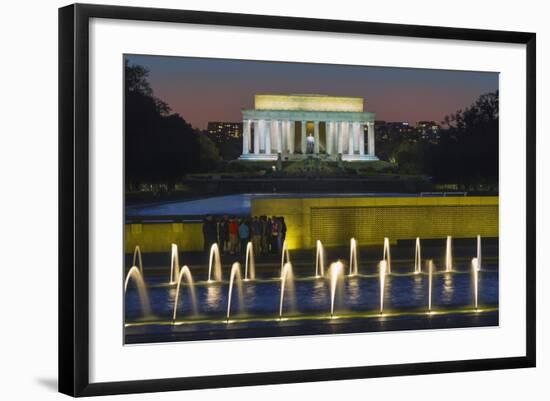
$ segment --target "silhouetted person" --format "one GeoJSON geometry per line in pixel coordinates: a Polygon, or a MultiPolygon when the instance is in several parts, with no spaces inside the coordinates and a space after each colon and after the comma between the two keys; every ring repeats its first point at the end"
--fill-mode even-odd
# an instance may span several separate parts
{"type": "Polygon", "coordinates": [[[276,253],[280,252],[280,226],[278,220],[279,219],[275,216],[274,215],[271,221],[271,236],[272,242],[271,240],[272,247],[271,249],[272,253],[276,253]]]}
{"type": "Polygon", "coordinates": [[[244,259],[246,251],[247,244],[249,240],[250,234],[250,230],[249,226],[245,220],[243,219],[240,224],[238,230],[240,243],[241,245],[241,254],[244,259]]]}
{"type": "Polygon", "coordinates": [[[207,216],[203,223],[203,237],[204,249],[207,253],[212,245],[212,244],[216,242],[217,233],[217,229],[216,224],[211,216],[207,216]]]}
{"type": "Polygon", "coordinates": [[[287,227],[285,222],[284,217],[280,217],[281,231],[281,238],[282,244],[286,239],[287,227]]]}
{"type": "Polygon", "coordinates": [[[266,252],[271,253],[273,252],[273,246],[272,225],[272,219],[268,217],[266,220],[266,252]]]}
{"type": "Polygon", "coordinates": [[[232,255],[236,253],[238,241],[238,224],[236,219],[235,218],[231,218],[229,222],[228,228],[229,238],[230,248],[229,250],[232,255]]]}
{"type": "Polygon", "coordinates": [[[259,255],[261,251],[261,224],[259,218],[256,216],[254,216],[250,226],[251,228],[251,236],[253,244],[255,255],[259,255]]]}
{"type": "Polygon", "coordinates": [[[282,250],[283,244],[283,234],[282,229],[283,231],[282,219],[281,217],[277,217],[276,219],[277,223],[277,252],[280,254],[282,250]]]}
{"type": "Polygon", "coordinates": [[[267,220],[266,216],[261,216],[259,220],[260,226],[261,237],[260,238],[260,251],[263,255],[264,254],[268,253],[268,237],[269,229],[267,220]]]}
{"type": "Polygon", "coordinates": [[[224,215],[218,226],[219,235],[220,247],[221,252],[223,253],[229,250],[229,220],[227,215],[224,215]]]}

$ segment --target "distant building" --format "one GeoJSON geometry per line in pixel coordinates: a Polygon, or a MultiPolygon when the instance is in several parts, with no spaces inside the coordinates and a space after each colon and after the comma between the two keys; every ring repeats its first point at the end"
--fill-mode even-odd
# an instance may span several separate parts
{"type": "Polygon", "coordinates": [[[327,160],[366,161],[378,160],[375,154],[375,113],[364,111],[364,99],[360,97],[345,97],[314,94],[257,94],[254,98],[254,109],[243,109],[243,139],[241,160],[276,160],[280,157],[284,160],[298,160],[311,157],[327,160]]]}
{"type": "Polygon", "coordinates": [[[375,122],[377,128],[376,133],[376,141],[386,141],[395,142],[406,141],[412,143],[420,142],[439,143],[441,127],[433,121],[419,121],[414,125],[404,121],[398,121],[390,122],[381,120],[375,122]]]}
{"type": "Polygon", "coordinates": [[[400,140],[416,141],[414,133],[414,128],[408,122],[404,121],[393,122],[381,121],[376,121],[377,132],[376,139],[382,141],[402,141],[400,140]]]}
{"type": "Polygon", "coordinates": [[[424,141],[435,143],[438,143],[440,138],[440,126],[436,122],[432,121],[418,121],[416,125],[416,129],[421,139],[424,141]]]}
{"type": "Polygon", "coordinates": [[[209,122],[207,127],[207,131],[209,135],[213,140],[218,139],[222,141],[228,137],[237,138],[241,138],[243,130],[243,122],[209,122]]]}
{"type": "MultiPolygon", "coordinates": [[[[376,141],[384,141],[388,139],[388,129],[386,121],[382,120],[375,120],[376,131],[375,134],[376,141]]],[[[364,132],[366,135],[368,130],[367,127],[368,126],[364,126],[364,132]]]]}
{"type": "Polygon", "coordinates": [[[397,122],[387,122],[388,127],[390,131],[397,132],[404,134],[410,133],[414,130],[412,126],[408,122],[404,121],[399,121],[397,122]]]}

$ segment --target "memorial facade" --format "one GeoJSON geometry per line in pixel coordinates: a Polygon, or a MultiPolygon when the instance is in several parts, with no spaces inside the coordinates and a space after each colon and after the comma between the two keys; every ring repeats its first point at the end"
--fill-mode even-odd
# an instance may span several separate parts
{"type": "Polygon", "coordinates": [[[308,157],[315,157],[330,160],[361,161],[378,160],[375,154],[375,114],[371,112],[364,112],[364,98],[303,94],[289,95],[257,94],[254,100],[254,109],[243,109],[243,146],[241,160],[277,160],[279,156],[284,160],[298,160],[308,157]],[[367,132],[367,139],[365,142],[365,127],[367,132]]]}

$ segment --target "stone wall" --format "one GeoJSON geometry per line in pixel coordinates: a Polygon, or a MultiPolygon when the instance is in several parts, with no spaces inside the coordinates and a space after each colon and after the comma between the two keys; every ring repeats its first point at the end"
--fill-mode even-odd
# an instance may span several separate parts
{"type": "Polygon", "coordinates": [[[384,237],[389,237],[392,242],[402,239],[426,238],[443,238],[449,235],[459,238],[474,237],[479,234],[484,237],[498,237],[498,197],[367,197],[363,198],[323,198],[261,199],[252,201],[252,214],[284,216],[287,227],[287,241],[291,249],[314,247],[317,239],[322,240],[325,246],[348,245],[350,237],[355,237],[359,244],[373,245],[382,243],[384,237]]]}
{"type": "MultiPolygon", "coordinates": [[[[370,245],[383,243],[383,237],[389,237],[392,242],[403,239],[413,239],[418,236],[424,239],[433,238],[443,238],[449,235],[458,238],[474,237],[479,234],[483,237],[498,237],[499,229],[498,197],[366,197],[362,198],[305,198],[259,199],[251,201],[252,215],[284,216],[287,227],[287,239],[290,249],[313,248],[317,239],[322,240],[325,246],[348,245],[350,237],[355,237],[359,244],[370,245]]],[[[125,224],[125,251],[130,254],[136,245],[140,245],[142,252],[169,252],[171,243],[176,243],[181,251],[199,251],[203,249],[202,223],[184,222],[186,223],[159,223],[125,224]]]]}

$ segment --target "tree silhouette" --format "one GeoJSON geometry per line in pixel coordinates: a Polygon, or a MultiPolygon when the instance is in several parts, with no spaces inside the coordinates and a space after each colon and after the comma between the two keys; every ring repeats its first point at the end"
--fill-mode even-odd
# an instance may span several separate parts
{"type": "Polygon", "coordinates": [[[496,92],[483,94],[470,106],[446,117],[444,123],[446,127],[442,134],[442,141],[436,150],[431,151],[439,153],[432,156],[435,163],[431,166],[432,174],[440,180],[453,181],[467,188],[473,189],[481,184],[498,188],[499,156],[499,95],[498,90],[496,92]]]}
{"type": "Polygon", "coordinates": [[[439,143],[394,144],[393,150],[399,163],[401,172],[410,173],[421,173],[431,176],[435,183],[448,184],[456,184],[462,189],[466,190],[487,189],[498,189],[499,137],[499,110],[498,91],[491,93],[483,94],[469,107],[446,116],[442,122],[442,127],[439,143]]]}
{"type": "Polygon", "coordinates": [[[142,183],[164,183],[172,186],[187,173],[205,170],[214,167],[219,158],[210,140],[194,130],[179,114],[171,113],[170,107],[163,101],[155,97],[152,89],[148,81],[148,70],[142,66],[129,64],[126,59],[125,64],[125,128],[125,167],[126,187],[131,189],[142,183]]]}

